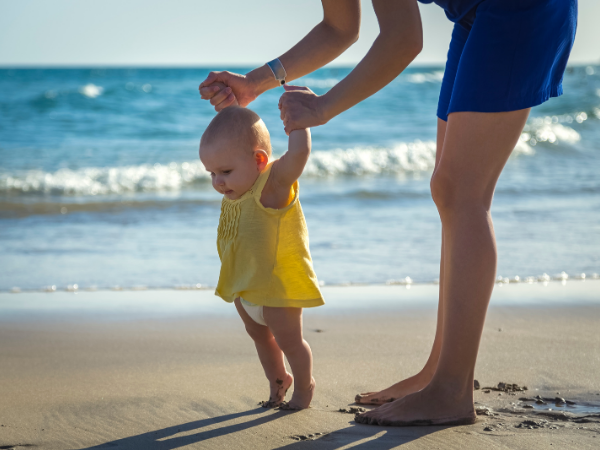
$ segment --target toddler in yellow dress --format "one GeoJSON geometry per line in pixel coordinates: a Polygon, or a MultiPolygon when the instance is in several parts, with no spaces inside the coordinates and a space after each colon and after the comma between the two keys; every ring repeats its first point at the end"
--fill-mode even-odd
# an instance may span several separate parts
{"type": "Polygon", "coordinates": [[[302,333],[302,308],[320,306],[324,303],[312,265],[308,244],[308,232],[298,197],[299,192],[298,181],[310,154],[311,142],[309,129],[290,132],[288,151],[279,159],[272,161],[270,138],[267,128],[258,115],[249,109],[231,106],[218,113],[204,132],[200,144],[200,159],[211,176],[213,188],[223,195],[217,242],[221,265],[220,275],[215,294],[228,302],[234,302],[249,335],[254,341],[260,361],[270,384],[270,397],[262,406],[286,409],[301,409],[309,407],[315,388],[315,381],[312,375],[312,352],[302,333]],[[284,402],[285,395],[293,381],[294,385],[293,396],[289,402],[284,402]],[[287,358],[293,374],[288,373],[284,364],[284,354],[287,358]]]}

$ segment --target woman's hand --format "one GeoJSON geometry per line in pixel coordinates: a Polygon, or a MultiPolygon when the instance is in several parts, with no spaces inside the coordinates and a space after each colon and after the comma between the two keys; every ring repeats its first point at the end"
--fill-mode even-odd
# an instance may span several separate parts
{"type": "Polygon", "coordinates": [[[256,99],[257,95],[253,83],[244,75],[237,74],[225,71],[219,72],[210,72],[207,78],[200,84],[199,88],[200,94],[202,99],[209,100],[217,112],[236,103],[236,99],[239,105],[244,107],[256,99]],[[223,84],[219,85],[214,84],[216,82],[223,84]]]}
{"type": "Polygon", "coordinates": [[[230,106],[240,106],[231,88],[220,82],[216,81],[211,84],[208,88],[212,88],[217,93],[212,97],[215,98],[218,96],[218,98],[224,98],[219,104],[220,110],[230,106]]]}
{"type": "Polygon", "coordinates": [[[305,129],[325,124],[330,119],[326,118],[324,107],[324,98],[317,95],[306,87],[283,85],[286,91],[281,97],[279,101],[280,116],[284,124],[286,134],[289,135],[291,131],[298,129],[305,129]]]}

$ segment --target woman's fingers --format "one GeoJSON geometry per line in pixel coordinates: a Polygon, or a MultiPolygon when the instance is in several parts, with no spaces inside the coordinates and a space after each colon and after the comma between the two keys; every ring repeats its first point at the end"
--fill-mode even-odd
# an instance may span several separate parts
{"type": "Polygon", "coordinates": [[[222,89],[217,86],[204,86],[199,89],[200,93],[202,99],[206,100],[210,100],[215,94],[221,90],[222,89]]]}
{"type": "Polygon", "coordinates": [[[281,114],[285,132],[288,136],[289,133],[295,129],[307,128],[306,126],[302,126],[300,123],[298,113],[291,109],[288,109],[284,107],[281,114]]]}
{"type": "Polygon", "coordinates": [[[291,131],[298,129],[308,128],[310,126],[303,125],[300,121],[293,117],[293,115],[289,115],[291,116],[286,116],[284,120],[283,119],[284,129],[286,135],[289,135],[291,131]]]}
{"type": "Polygon", "coordinates": [[[281,97],[279,102],[280,110],[280,117],[284,123],[284,128],[287,134],[296,129],[302,129],[320,125],[326,123],[320,119],[321,114],[319,101],[320,97],[313,93],[309,88],[298,86],[290,86],[284,85],[286,91],[281,97]]]}
{"type": "Polygon", "coordinates": [[[218,80],[218,78],[221,73],[222,72],[211,71],[213,72],[210,72],[206,79],[200,84],[199,89],[201,89],[204,87],[210,86],[213,83],[218,80]]]}
{"type": "Polygon", "coordinates": [[[225,99],[217,105],[216,104],[215,109],[218,113],[219,112],[223,109],[229,107],[229,106],[238,105],[238,103],[233,93],[230,93],[225,99]]]}
{"type": "Polygon", "coordinates": [[[217,112],[226,107],[220,104],[225,101],[224,105],[229,106],[233,104],[245,107],[254,100],[257,96],[254,85],[250,83],[246,76],[226,71],[211,72],[204,81],[200,84],[199,88],[200,94],[203,99],[209,100],[214,107],[217,112]],[[214,90],[210,86],[221,85],[221,84],[230,88],[234,96],[234,101],[227,99],[228,93],[223,93],[222,90],[214,90]]]}
{"type": "Polygon", "coordinates": [[[213,96],[210,100],[211,105],[216,106],[218,105],[222,102],[227,99],[227,98],[232,92],[231,88],[227,87],[223,89],[222,89],[213,96]]]}
{"type": "MultiPolygon", "coordinates": [[[[222,92],[224,86],[228,86],[226,81],[228,72],[219,72],[214,71],[210,72],[206,79],[199,85],[199,91],[202,99],[206,100],[210,100],[212,105],[215,106],[225,99],[224,95],[218,99],[216,103],[213,103],[213,99],[222,92]]],[[[227,94],[229,94],[230,90],[227,94]]]]}
{"type": "Polygon", "coordinates": [[[303,86],[299,86],[284,84],[283,86],[286,92],[293,91],[303,90],[304,91],[313,92],[307,87],[303,86]]]}

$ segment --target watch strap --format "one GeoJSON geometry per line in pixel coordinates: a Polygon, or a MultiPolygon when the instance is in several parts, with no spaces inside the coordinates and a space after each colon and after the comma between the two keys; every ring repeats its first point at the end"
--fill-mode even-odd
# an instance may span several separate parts
{"type": "Polygon", "coordinates": [[[280,82],[281,85],[285,84],[286,80],[287,74],[280,60],[277,58],[267,63],[267,64],[273,73],[276,80],[280,82]]]}

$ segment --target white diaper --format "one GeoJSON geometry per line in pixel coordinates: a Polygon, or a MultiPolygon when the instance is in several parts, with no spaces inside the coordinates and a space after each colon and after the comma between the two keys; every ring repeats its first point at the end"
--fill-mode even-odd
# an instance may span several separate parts
{"type": "Polygon", "coordinates": [[[266,326],[267,325],[264,319],[263,312],[263,305],[257,305],[247,301],[240,297],[240,301],[243,307],[249,316],[257,323],[261,325],[266,326]]]}

